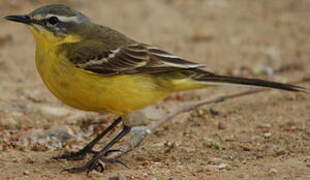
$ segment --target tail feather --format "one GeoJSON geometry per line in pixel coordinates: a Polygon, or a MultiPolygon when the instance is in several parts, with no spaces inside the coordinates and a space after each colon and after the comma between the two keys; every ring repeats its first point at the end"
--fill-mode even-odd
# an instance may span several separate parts
{"type": "Polygon", "coordinates": [[[203,72],[199,72],[200,75],[196,78],[193,78],[197,81],[199,81],[204,84],[210,84],[214,85],[229,84],[241,85],[254,86],[265,87],[278,89],[290,91],[299,92],[307,92],[306,88],[290,84],[281,83],[264,80],[248,78],[239,77],[225,76],[213,74],[214,73],[205,72],[201,74],[203,72]]]}

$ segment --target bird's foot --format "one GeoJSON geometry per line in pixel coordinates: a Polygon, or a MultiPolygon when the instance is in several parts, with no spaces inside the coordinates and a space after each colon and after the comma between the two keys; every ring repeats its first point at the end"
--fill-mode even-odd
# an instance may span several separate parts
{"type": "Polygon", "coordinates": [[[101,157],[95,156],[94,158],[87,162],[84,166],[72,168],[62,170],[70,173],[74,173],[87,172],[87,174],[92,171],[95,170],[99,172],[103,172],[105,169],[105,165],[108,163],[118,163],[128,168],[128,167],[125,163],[120,160],[115,158],[116,159],[105,158],[107,157],[101,157]]]}
{"type": "Polygon", "coordinates": [[[79,160],[83,160],[87,154],[96,154],[97,152],[92,150],[92,149],[85,148],[83,149],[82,149],[76,152],[70,152],[59,155],[52,158],[53,159],[58,160],[63,159],[76,161],[79,160]]]}

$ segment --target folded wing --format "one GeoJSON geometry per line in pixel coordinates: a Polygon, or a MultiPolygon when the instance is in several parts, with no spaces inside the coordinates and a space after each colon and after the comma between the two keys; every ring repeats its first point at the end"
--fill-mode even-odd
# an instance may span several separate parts
{"type": "Polygon", "coordinates": [[[112,50],[100,52],[97,52],[96,55],[92,55],[91,58],[85,58],[79,61],[72,59],[72,63],[73,61],[77,67],[90,71],[98,73],[107,74],[125,74],[148,73],[155,73],[162,72],[173,71],[181,69],[193,69],[203,67],[206,65],[194,63],[173,55],[165,51],[159,49],[155,47],[144,44],[135,43],[127,46],[112,50]]]}

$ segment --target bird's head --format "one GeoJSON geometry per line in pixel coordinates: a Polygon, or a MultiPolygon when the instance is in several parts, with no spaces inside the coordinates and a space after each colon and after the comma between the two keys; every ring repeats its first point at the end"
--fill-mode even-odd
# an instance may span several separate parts
{"type": "Polygon", "coordinates": [[[37,41],[54,41],[55,43],[70,42],[74,42],[79,41],[83,32],[91,22],[86,16],[79,12],[67,6],[63,5],[48,5],[39,8],[35,10],[28,14],[22,15],[10,15],[5,17],[5,19],[16,22],[25,24],[29,26],[34,36],[37,41]]]}

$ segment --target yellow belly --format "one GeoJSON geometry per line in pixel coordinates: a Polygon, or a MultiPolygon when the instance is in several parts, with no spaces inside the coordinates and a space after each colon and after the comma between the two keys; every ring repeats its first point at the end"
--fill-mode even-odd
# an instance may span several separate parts
{"type": "Polygon", "coordinates": [[[106,76],[94,73],[77,68],[62,56],[58,56],[56,57],[54,53],[50,52],[50,54],[44,52],[44,56],[37,50],[36,64],[39,72],[45,84],[52,93],[64,103],[79,109],[100,112],[111,112],[120,115],[126,115],[133,111],[154,103],[170,93],[164,88],[157,85],[151,75],[147,74],[127,75],[120,75],[106,76]]]}

